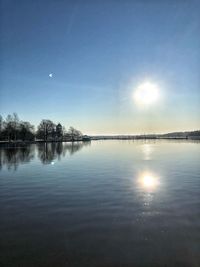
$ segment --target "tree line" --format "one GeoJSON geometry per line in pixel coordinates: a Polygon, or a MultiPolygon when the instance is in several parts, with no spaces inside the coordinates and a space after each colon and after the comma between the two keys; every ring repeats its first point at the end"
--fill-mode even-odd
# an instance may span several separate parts
{"type": "Polygon", "coordinates": [[[59,123],[56,124],[52,121],[48,119],[43,119],[38,126],[36,131],[34,126],[29,122],[20,120],[16,112],[11,115],[10,114],[4,119],[0,114],[0,140],[3,141],[13,142],[20,141],[33,141],[37,140],[46,141],[61,141],[65,140],[74,141],[82,139],[82,133],[78,130],[71,126],[66,132],[66,128],[59,123]]]}

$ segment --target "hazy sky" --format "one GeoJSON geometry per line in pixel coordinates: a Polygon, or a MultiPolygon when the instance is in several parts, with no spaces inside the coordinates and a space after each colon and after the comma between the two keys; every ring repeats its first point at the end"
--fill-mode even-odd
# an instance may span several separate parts
{"type": "Polygon", "coordinates": [[[129,0],[83,1],[45,0],[41,1],[33,0],[0,0],[1,5],[0,24],[0,33],[1,37],[0,50],[0,113],[5,117],[8,113],[17,112],[21,119],[30,121],[36,125],[44,118],[51,119],[56,122],[60,122],[68,128],[71,124],[87,134],[118,134],[167,132],[171,131],[200,129],[200,1],[188,0],[129,0]],[[143,82],[148,82],[157,86],[159,93],[159,99],[149,106],[137,106],[132,95],[143,82]]]}

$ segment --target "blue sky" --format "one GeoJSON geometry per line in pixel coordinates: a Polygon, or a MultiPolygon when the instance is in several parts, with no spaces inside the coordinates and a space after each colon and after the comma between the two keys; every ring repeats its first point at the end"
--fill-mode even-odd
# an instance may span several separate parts
{"type": "Polygon", "coordinates": [[[56,122],[60,122],[68,128],[71,124],[87,134],[120,134],[165,132],[181,130],[191,130],[200,128],[200,33],[200,1],[169,0],[161,1],[156,0],[110,1],[61,1],[1,0],[1,6],[0,81],[0,113],[5,117],[8,113],[17,112],[21,119],[30,121],[36,125],[44,118],[49,118],[56,122]],[[132,96],[138,85],[147,80],[157,85],[162,99],[150,107],[142,109],[137,107],[132,96]],[[49,73],[53,73],[53,78],[49,77],[49,73]]]}

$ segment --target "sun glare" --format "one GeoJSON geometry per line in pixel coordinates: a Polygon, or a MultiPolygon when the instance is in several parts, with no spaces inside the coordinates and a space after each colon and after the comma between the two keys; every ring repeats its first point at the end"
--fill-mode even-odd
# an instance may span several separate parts
{"type": "Polygon", "coordinates": [[[142,180],[144,186],[147,187],[153,187],[155,183],[155,180],[153,176],[149,175],[145,175],[143,178],[143,182],[142,180]]]}
{"type": "Polygon", "coordinates": [[[146,190],[155,190],[158,185],[159,181],[158,183],[158,177],[151,173],[147,172],[140,174],[139,181],[140,187],[146,190]]]}
{"type": "Polygon", "coordinates": [[[153,104],[158,100],[159,96],[159,90],[157,86],[157,85],[154,84],[149,82],[146,82],[142,84],[138,86],[138,87],[135,91],[133,96],[135,101],[138,106],[149,106],[153,104]]]}

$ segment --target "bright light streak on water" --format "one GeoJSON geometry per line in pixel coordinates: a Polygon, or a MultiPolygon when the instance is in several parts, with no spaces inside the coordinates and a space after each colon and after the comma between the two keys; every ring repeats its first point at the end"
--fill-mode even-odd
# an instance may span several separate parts
{"type": "Polygon", "coordinates": [[[153,153],[153,149],[154,149],[152,144],[146,143],[141,146],[142,148],[142,150],[144,155],[144,159],[147,160],[151,160],[151,157],[153,153]]]}
{"type": "Polygon", "coordinates": [[[149,172],[145,172],[141,174],[139,178],[139,182],[142,189],[143,188],[145,190],[154,190],[152,191],[156,190],[157,187],[159,183],[158,181],[158,177],[156,177],[156,175],[149,172]]]}

